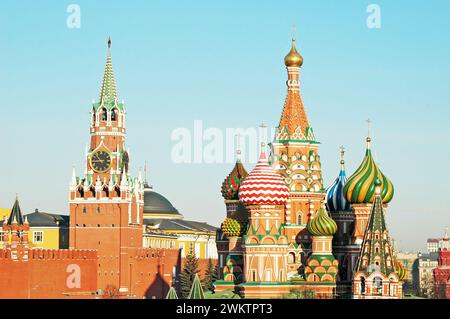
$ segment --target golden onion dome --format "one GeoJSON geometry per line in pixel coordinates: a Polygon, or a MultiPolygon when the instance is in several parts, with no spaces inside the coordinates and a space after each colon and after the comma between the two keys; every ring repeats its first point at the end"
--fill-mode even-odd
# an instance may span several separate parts
{"type": "Polygon", "coordinates": [[[396,260],[395,263],[395,270],[399,278],[399,281],[403,281],[406,279],[408,272],[405,266],[400,261],[396,260]]]}
{"type": "Polygon", "coordinates": [[[343,193],[345,197],[350,204],[372,203],[376,194],[375,190],[378,182],[380,189],[380,193],[383,203],[388,203],[392,200],[394,193],[394,188],[392,183],[381,171],[374,161],[370,147],[370,136],[367,139],[367,147],[365,156],[361,164],[354,174],[350,176],[344,186],[343,193]]]}
{"type": "Polygon", "coordinates": [[[286,66],[289,67],[298,67],[302,66],[303,62],[303,57],[297,52],[295,44],[295,38],[293,38],[292,41],[292,46],[290,52],[285,56],[284,61],[286,66]]]}
{"type": "Polygon", "coordinates": [[[307,228],[310,234],[314,236],[332,236],[336,233],[337,229],[337,225],[333,219],[329,217],[324,208],[322,206],[319,210],[314,218],[309,220],[308,225],[307,223],[307,228]]]}

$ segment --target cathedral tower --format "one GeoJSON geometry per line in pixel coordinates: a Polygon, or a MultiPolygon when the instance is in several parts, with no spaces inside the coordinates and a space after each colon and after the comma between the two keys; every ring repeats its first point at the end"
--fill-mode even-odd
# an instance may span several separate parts
{"type": "Polygon", "coordinates": [[[245,179],[239,189],[239,198],[248,210],[248,224],[243,237],[244,283],[240,285],[242,297],[278,296],[283,285],[288,281],[287,271],[289,243],[282,226],[285,222],[285,204],[289,194],[288,189],[283,179],[269,164],[265,150],[265,144],[262,142],[260,158],[256,166],[245,179]]]}
{"type": "Polygon", "coordinates": [[[322,207],[308,223],[307,228],[312,237],[312,251],[311,255],[307,260],[305,270],[305,278],[308,283],[313,283],[318,285],[316,292],[319,296],[323,296],[329,298],[333,297],[335,291],[333,286],[336,282],[336,278],[338,271],[338,260],[336,260],[332,252],[332,239],[337,230],[337,226],[333,219],[329,217],[324,207],[322,207]],[[325,287],[320,287],[320,284],[325,284],[325,287]]]}
{"type": "Polygon", "coordinates": [[[351,205],[355,217],[355,221],[353,233],[353,239],[355,244],[360,245],[362,242],[367,223],[370,215],[370,211],[375,197],[375,182],[379,179],[381,183],[380,187],[382,204],[387,204],[392,200],[394,193],[394,188],[392,183],[381,171],[373,158],[371,148],[371,139],[369,135],[366,139],[366,152],[363,161],[356,171],[348,179],[344,186],[343,192],[346,199],[351,205]]]}
{"type": "Polygon", "coordinates": [[[312,240],[306,230],[306,226],[311,215],[315,213],[321,206],[325,192],[323,188],[320,158],[318,153],[319,143],[315,139],[313,130],[309,123],[302,100],[300,92],[300,69],[303,63],[303,59],[296,49],[296,41],[293,37],[291,49],[284,61],[286,66],[288,75],[287,86],[287,94],[282,114],[276,134],[271,146],[271,159],[272,167],[282,176],[289,189],[289,197],[286,204],[285,217],[287,234],[290,242],[298,243],[308,243],[312,240]]]}
{"type": "Polygon", "coordinates": [[[137,178],[132,178],[129,174],[129,157],[125,147],[125,108],[123,103],[119,102],[117,92],[111,57],[111,40],[108,40],[108,47],[107,60],[101,88],[99,101],[93,104],[91,110],[90,133],[90,144],[86,150],[85,159],[86,167],[84,176],[77,177],[74,168],[70,185],[70,249],[96,249],[98,253],[98,287],[103,290],[108,286],[114,286],[122,293],[133,293],[132,282],[136,278],[132,278],[134,264],[130,260],[137,249],[142,247],[143,195],[144,184],[141,175],[137,178]]]}
{"type": "Polygon", "coordinates": [[[216,291],[221,291],[227,289],[232,288],[243,280],[243,267],[242,236],[248,222],[248,214],[246,209],[243,204],[239,201],[239,189],[241,184],[248,174],[243,165],[240,158],[240,150],[238,149],[236,153],[237,157],[235,166],[222,183],[221,191],[226,207],[226,217],[217,233],[216,242],[219,258],[219,277],[224,281],[216,283],[216,291]]]}
{"type": "Polygon", "coordinates": [[[337,278],[337,296],[350,296],[352,292],[353,269],[359,255],[360,246],[353,243],[353,230],[355,222],[355,215],[343,193],[344,186],[347,180],[344,155],[345,151],[341,146],[340,167],[339,174],[333,183],[327,190],[326,200],[327,206],[331,216],[336,223],[338,228],[333,238],[333,253],[339,261],[339,272],[337,278]]]}
{"type": "Polygon", "coordinates": [[[397,271],[389,234],[386,224],[383,203],[382,182],[378,177],[374,184],[374,198],[362,243],[357,265],[354,276],[353,295],[355,299],[397,299],[402,297],[402,286],[397,271]]]}

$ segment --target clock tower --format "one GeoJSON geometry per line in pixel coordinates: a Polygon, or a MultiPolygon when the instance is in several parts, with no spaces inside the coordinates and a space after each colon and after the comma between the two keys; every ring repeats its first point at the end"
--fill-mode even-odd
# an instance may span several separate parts
{"type": "Polygon", "coordinates": [[[70,249],[95,249],[98,253],[98,288],[103,289],[113,286],[123,293],[132,294],[133,270],[134,265],[132,259],[138,249],[142,248],[143,196],[144,185],[141,174],[136,178],[132,178],[129,174],[129,159],[128,152],[125,148],[125,110],[124,103],[118,100],[117,92],[111,57],[111,41],[109,38],[107,58],[99,100],[92,104],[90,122],[90,145],[86,148],[85,159],[85,171],[82,177],[77,177],[74,168],[70,185],[70,249]]]}

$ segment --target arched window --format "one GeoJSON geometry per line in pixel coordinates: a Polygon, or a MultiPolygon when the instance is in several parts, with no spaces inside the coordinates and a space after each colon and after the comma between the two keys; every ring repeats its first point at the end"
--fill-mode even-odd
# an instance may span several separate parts
{"type": "Polygon", "coordinates": [[[378,277],[375,277],[373,280],[373,285],[375,289],[376,287],[376,291],[378,294],[382,294],[382,278],[378,277]]]}
{"type": "Polygon", "coordinates": [[[302,214],[300,213],[298,213],[297,218],[297,224],[302,224],[302,214]]]}
{"type": "Polygon", "coordinates": [[[106,108],[102,108],[101,119],[103,121],[107,121],[107,112],[106,108]]]}
{"type": "Polygon", "coordinates": [[[294,264],[295,262],[295,254],[292,252],[291,251],[288,255],[288,263],[290,264],[294,264]]]}
{"type": "Polygon", "coordinates": [[[361,290],[361,294],[365,294],[365,278],[363,277],[361,277],[361,288],[360,286],[361,290]]]}
{"type": "Polygon", "coordinates": [[[117,111],[118,110],[114,109],[111,111],[111,121],[116,121],[117,119],[117,111]]]}

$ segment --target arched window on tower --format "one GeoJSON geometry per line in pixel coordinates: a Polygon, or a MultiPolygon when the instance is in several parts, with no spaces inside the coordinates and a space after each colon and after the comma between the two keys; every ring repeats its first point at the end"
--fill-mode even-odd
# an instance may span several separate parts
{"type": "Polygon", "coordinates": [[[117,109],[113,109],[111,112],[111,121],[116,121],[117,119],[117,109]]]}
{"type": "Polygon", "coordinates": [[[375,293],[379,295],[382,295],[382,289],[383,287],[382,278],[378,277],[375,277],[373,280],[373,286],[375,289],[375,293]]]}
{"type": "Polygon", "coordinates": [[[365,278],[363,277],[361,277],[361,287],[360,285],[361,290],[361,294],[365,294],[365,278]]]}
{"type": "Polygon", "coordinates": [[[101,113],[101,120],[103,121],[107,121],[107,112],[106,108],[102,108],[101,113]]]}
{"type": "Polygon", "coordinates": [[[295,262],[295,254],[292,252],[291,251],[288,255],[288,264],[294,264],[295,262]]]}
{"type": "Polygon", "coordinates": [[[300,224],[298,225],[302,224],[302,214],[300,211],[297,216],[297,224],[300,224]]]}

